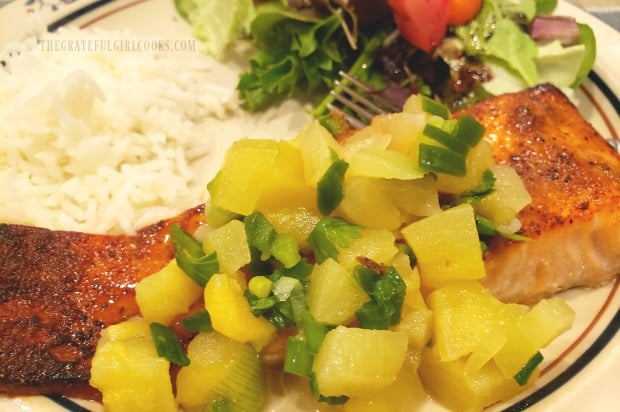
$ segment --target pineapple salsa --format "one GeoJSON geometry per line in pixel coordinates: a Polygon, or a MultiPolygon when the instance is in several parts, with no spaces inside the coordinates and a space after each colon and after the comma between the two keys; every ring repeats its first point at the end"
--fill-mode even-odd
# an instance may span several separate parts
{"type": "Polygon", "coordinates": [[[104,409],[124,411],[261,411],[266,405],[265,369],[279,367],[287,374],[305,379],[316,400],[348,411],[411,410],[431,398],[450,409],[478,410],[513,396],[536,381],[542,356],[540,350],[570,327],[575,314],[561,298],[546,299],[531,307],[500,302],[482,286],[484,235],[508,236],[520,241],[517,213],[531,200],[518,175],[511,167],[494,164],[483,127],[468,115],[452,120],[445,108],[428,99],[412,95],[401,113],[377,116],[370,126],[337,139],[316,121],[308,125],[293,141],[243,139],[232,144],[217,175],[207,186],[211,199],[205,210],[208,224],[191,234],[174,225],[171,234],[177,257],[161,270],[136,284],[136,298],[143,316],[104,329],[91,368],[91,385],[101,391],[104,409]]]}

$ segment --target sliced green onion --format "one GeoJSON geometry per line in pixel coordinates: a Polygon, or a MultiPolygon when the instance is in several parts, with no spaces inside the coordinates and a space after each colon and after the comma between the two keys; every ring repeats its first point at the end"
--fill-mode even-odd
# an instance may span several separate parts
{"type": "Polygon", "coordinates": [[[273,240],[271,248],[271,254],[288,269],[296,265],[301,259],[297,242],[294,236],[290,234],[277,234],[273,240]]]}
{"type": "Polygon", "coordinates": [[[421,99],[422,105],[422,110],[430,114],[438,116],[444,119],[449,119],[450,115],[450,111],[447,106],[446,106],[431,98],[424,96],[423,95],[421,99]]]}
{"type": "Polygon", "coordinates": [[[506,233],[498,230],[495,224],[491,220],[480,215],[476,214],[475,218],[476,222],[477,230],[480,235],[487,236],[500,236],[515,241],[528,241],[532,239],[528,237],[521,235],[517,233],[506,233]]]}
{"type": "Polygon", "coordinates": [[[276,233],[273,227],[266,217],[261,212],[256,212],[245,217],[244,221],[244,225],[249,245],[255,247],[263,253],[270,253],[272,242],[276,235],[276,233]]]}
{"type": "Polygon", "coordinates": [[[275,282],[281,277],[285,276],[297,279],[301,282],[304,288],[308,282],[308,276],[312,273],[313,265],[308,263],[306,259],[301,259],[296,265],[290,268],[280,268],[276,270],[271,274],[270,279],[275,282]]]}
{"type": "Polygon", "coordinates": [[[386,329],[399,323],[406,290],[406,285],[394,267],[388,267],[379,275],[366,268],[355,267],[353,275],[362,287],[370,296],[371,300],[363,305],[356,313],[360,323],[360,327],[368,329],[386,329]]]}
{"type": "Polygon", "coordinates": [[[483,173],[482,180],[477,186],[470,190],[465,192],[461,193],[460,198],[464,199],[469,203],[482,201],[481,200],[485,197],[489,195],[495,191],[495,185],[496,179],[493,173],[490,169],[486,169],[483,173]]]}
{"type": "Polygon", "coordinates": [[[515,381],[521,386],[526,385],[531,375],[539,364],[544,360],[543,356],[541,352],[537,352],[521,369],[514,377],[515,381]]]}
{"type": "Polygon", "coordinates": [[[446,131],[441,128],[429,123],[424,127],[422,134],[440,143],[447,148],[458,153],[465,155],[468,153],[470,147],[461,141],[456,139],[452,134],[446,131]]]}
{"type": "Polygon", "coordinates": [[[180,321],[181,326],[186,330],[193,333],[204,332],[208,332],[212,331],[212,327],[211,320],[209,314],[205,309],[202,309],[197,312],[191,315],[180,321]]]}
{"type": "Polygon", "coordinates": [[[310,376],[313,360],[313,355],[310,350],[306,341],[296,336],[288,338],[283,369],[286,372],[305,377],[310,376]]]}
{"type": "Polygon", "coordinates": [[[352,224],[343,219],[325,216],[319,221],[310,234],[307,240],[313,250],[317,262],[321,263],[330,257],[338,262],[338,247],[348,247],[350,238],[357,238],[361,237],[362,226],[352,224]]]}
{"type": "Polygon", "coordinates": [[[232,402],[228,398],[224,397],[219,397],[208,403],[203,412],[231,412],[234,410],[232,402]]]}
{"type": "Polygon", "coordinates": [[[321,345],[328,331],[328,327],[323,323],[319,322],[313,317],[309,311],[306,311],[302,316],[302,327],[308,347],[311,353],[314,354],[318,353],[319,348],[321,345]]]}
{"type": "Polygon", "coordinates": [[[310,376],[310,385],[311,391],[314,397],[320,402],[326,403],[330,405],[341,405],[345,403],[349,400],[349,397],[345,395],[339,396],[327,396],[321,395],[318,387],[318,383],[315,375],[313,371],[310,376]]]}
{"type": "Polygon", "coordinates": [[[421,143],[419,146],[419,167],[424,170],[435,173],[442,173],[457,176],[466,176],[466,156],[465,156],[443,147],[421,143]]]}
{"type": "Polygon", "coordinates": [[[185,353],[178,337],[173,329],[160,323],[154,322],[149,325],[158,355],[177,365],[184,366],[189,365],[190,361],[185,353]]]}
{"type": "Polygon", "coordinates": [[[484,135],[485,131],[485,127],[470,115],[463,115],[458,118],[456,127],[454,131],[454,137],[466,145],[472,148],[478,144],[484,135]]]}
{"type": "Polygon", "coordinates": [[[216,252],[206,255],[202,247],[201,243],[183,229],[177,224],[173,224],[170,228],[172,242],[175,250],[175,256],[178,266],[192,279],[199,285],[204,287],[213,274],[219,272],[219,265],[216,252]]]}
{"type": "Polygon", "coordinates": [[[416,265],[417,261],[417,258],[414,253],[410,246],[408,244],[401,242],[396,242],[395,245],[399,251],[400,251],[406,254],[409,258],[409,262],[412,267],[416,265]]]}
{"type": "Polygon", "coordinates": [[[349,164],[343,160],[339,159],[335,159],[332,163],[323,176],[322,176],[317,185],[317,198],[318,208],[322,215],[327,216],[338,207],[344,196],[344,177],[349,166],[349,164]]]}

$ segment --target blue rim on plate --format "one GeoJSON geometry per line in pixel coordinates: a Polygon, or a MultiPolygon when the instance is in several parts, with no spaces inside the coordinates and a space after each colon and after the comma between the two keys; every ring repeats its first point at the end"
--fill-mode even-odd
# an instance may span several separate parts
{"type": "MultiPolygon", "coordinates": [[[[582,371],[614,338],[620,328],[620,309],[618,309],[609,322],[587,349],[582,352],[574,362],[564,370],[540,388],[503,410],[505,412],[517,412],[525,410],[546,398],[582,371]]],[[[58,19],[51,22],[47,27],[48,31],[52,32],[63,26],[73,22],[78,19],[99,8],[114,2],[116,0],[99,0],[87,4],[58,19]]],[[[593,85],[601,92],[616,114],[620,116],[620,99],[598,74],[593,71],[588,76],[593,85]]],[[[46,397],[69,412],[91,412],[88,408],[83,407],[71,399],[60,395],[47,395],[46,397]]],[[[608,302],[616,293],[620,293],[620,280],[616,279],[608,298],[608,302]]],[[[145,0],[137,0],[125,7],[141,3],[145,0]]],[[[612,136],[611,140],[618,139],[618,136],[612,136]]],[[[615,140],[617,147],[619,140],[615,140]]]]}

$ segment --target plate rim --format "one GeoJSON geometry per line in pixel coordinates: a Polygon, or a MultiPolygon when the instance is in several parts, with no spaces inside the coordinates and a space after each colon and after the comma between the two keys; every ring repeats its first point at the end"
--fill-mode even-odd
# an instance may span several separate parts
{"type": "MultiPolygon", "coordinates": [[[[597,337],[577,359],[560,373],[542,386],[521,399],[516,401],[506,408],[501,410],[508,412],[522,411],[548,398],[567,382],[574,378],[604,349],[613,341],[620,327],[620,308],[618,308],[608,324],[604,328],[597,337]]],[[[148,0],[77,0],[69,4],[65,14],[60,13],[46,25],[48,30],[52,32],[102,7],[114,3],[118,3],[114,8],[84,24],[86,26],[115,13],[145,2],[148,0]]],[[[614,80],[608,73],[609,69],[606,69],[599,64],[595,63],[595,69],[589,74],[588,79],[600,90],[617,114],[620,115],[620,100],[617,93],[614,89],[620,89],[620,83],[609,86],[608,82],[614,80]]],[[[78,412],[88,412],[89,410],[76,403],[69,398],[54,395],[46,397],[69,411],[78,412]]],[[[614,295],[619,293],[620,278],[616,278],[607,298],[609,301],[613,300],[614,295]]],[[[597,24],[617,32],[595,17],[588,14],[597,24]]],[[[617,132],[612,137],[619,141],[618,131],[611,121],[609,125],[610,130],[617,132]]],[[[563,0],[559,0],[558,5],[564,7],[577,7],[563,0]]],[[[15,4],[21,0],[14,0],[15,4]]],[[[582,13],[587,13],[580,9],[582,13]]]]}

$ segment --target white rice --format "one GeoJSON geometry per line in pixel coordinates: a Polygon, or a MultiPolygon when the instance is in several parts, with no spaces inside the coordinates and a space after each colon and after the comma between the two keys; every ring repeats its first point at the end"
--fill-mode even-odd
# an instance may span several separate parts
{"type": "Polygon", "coordinates": [[[127,31],[112,32],[63,28],[56,32],[40,34],[39,41],[34,37],[9,45],[0,56],[4,67],[0,69],[0,222],[20,223],[50,228],[100,233],[132,233],[137,229],[160,219],[167,218],[204,201],[206,195],[204,165],[212,159],[212,139],[199,126],[202,119],[229,116],[238,107],[234,89],[218,86],[209,74],[209,61],[199,53],[182,57],[174,53],[102,50],[71,52],[45,51],[41,45],[53,40],[130,40],[139,38],[127,31]]]}

